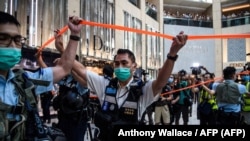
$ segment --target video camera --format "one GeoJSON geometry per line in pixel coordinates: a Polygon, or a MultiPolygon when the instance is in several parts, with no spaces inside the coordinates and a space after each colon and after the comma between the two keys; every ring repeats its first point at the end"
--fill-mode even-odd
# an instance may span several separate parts
{"type": "Polygon", "coordinates": [[[181,76],[184,76],[188,73],[183,69],[181,70],[177,73],[181,76]]]}
{"type": "Polygon", "coordinates": [[[201,74],[201,70],[203,67],[204,66],[200,66],[196,67],[190,67],[192,71],[193,76],[194,75],[198,75],[201,74]]]}
{"type": "Polygon", "coordinates": [[[244,70],[246,71],[246,70],[250,71],[250,62],[247,62],[243,67],[244,70]]]}

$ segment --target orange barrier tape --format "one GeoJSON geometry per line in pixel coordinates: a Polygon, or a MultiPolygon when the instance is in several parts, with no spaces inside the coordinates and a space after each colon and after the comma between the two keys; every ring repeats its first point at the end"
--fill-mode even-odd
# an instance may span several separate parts
{"type": "MultiPolygon", "coordinates": [[[[122,26],[107,24],[93,22],[87,21],[82,21],[81,24],[84,24],[94,26],[99,26],[101,27],[115,29],[127,31],[134,32],[142,34],[152,35],[162,37],[168,39],[173,39],[174,36],[166,35],[167,34],[162,34],[155,32],[153,32],[142,30],[131,28],[126,27],[122,26]]],[[[223,35],[188,35],[188,40],[206,39],[210,39],[215,38],[215,39],[228,38],[250,38],[250,34],[227,34],[223,35]]]]}
{"type": "MultiPolygon", "coordinates": [[[[109,28],[113,29],[126,31],[133,32],[141,34],[145,34],[150,35],[157,36],[172,40],[174,36],[169,35],[165,34],[163,34],[156,32],[152,32],[138,29],[121,26],[116,25],[106,24],[94,22],[82,20],[81,23],[81,24],[93,26],[97,26],[105,28],[109,28]]],[[[250,38],[250,34],[225,34],[223,35],[188,35],[188,40],[209,39],[214,39],[231,38],[250,38]]],[[[41,46],[40,51],[44,48],[56,38],[53,37],[51,38],[41,46]]],[[[60,31],[59,35],[65,32],[68,28],[68,26],[64,26],[60,31]]]]}
{"type": "Polygon", "coordinates": [[[222,79],[222,77],[217,77],[219,78],[216,78],[212,80],[204,81],[203,83],[199,83],[194,85],[190,85],[190,86],[178,89],[174,90],[164,93],[160,94],[163,96],[169,94],[173,94],[173,93],[188,89],[199,86],[204,84],[209,83],[213,81],[217,81],[222,79]]]}
{"type": "MultiPolygon", "coordinates": [[[[82,20],[81,23],[82,24],[86,25],[97,26],[105,28],[109,28],[113,29],[126,31],[133,32],[137,33],[150,35],[157,36],[172,40],[174,36],[163,34],[156,32],[152,32],[138,29],[121,26],[116,25],[106,24],[94,22],[82,20]]],[[[231,38],[250,38],[250,34],[225,34],[223,35],[188,35],[188,40],[209,39],[214,39],[231,38]]],[[[183,88],[166,93],[161,94],[164,95],[187,89],[201,85],[209,82],[205,82],[201,84],[198,84],[183,88]]],[[[42,51],[42,49],[43,49],[55,39],[55,37],[52,37],[41,46],[38,51],[42,51]]],[[[66,26],[62,28],[58,34],[60,35],[67,31],[68,30],[68,26],[66,26]]],[[[94,96],[90,97],[93,98],[97,98],[94,96]]],[[[220,79],[222,78],[218,78],[216,79],[220,79]]]]}
{"type": "MultiPolygon", "coordinates": [[[[42,51],[44,48],[54,40],[55,40],[55,37],[50,38],[48,41],[47,41],[39,48],[38,52],[42,51]]],[[[66,27],[61,28],[58,34],[59,35],[60,35],[67,31],[68,30],[68,26],[64,26],[66,27]]]]}
{"type": "MultiPolygon", "coordinates": [[[[163,96],[165,95],[174,93],[180,91],[188,89],[199,86],[204,84],[209,83],[213,81],[217,81],[222,79],[222,77],[218,77],[212,80],[204,81],[203,83],[199,83],[194,85],[191,85],[187,87],[174,90],[164,93],[160,94],[163,96]]],[[[241,75],[241,74],[245,75],[248,74],[249,76],[250,72],[250,71],[246,70],[247,71],[243,71],[239,73],[236,73],[236,75],[241,75]]]]}
{"type": "Polygon", "coordinates": [[[84,20],[80,23],[82,24],[94,26],[99,26],[101,27],[115,29],[120,30],[133,32],[137,33],[150,35],[162,37],[168,39],[173,39],[173,36],[168,35],[164,34],[161,34],[157,32],[152,32],[144,30],[143,30],[132,28],[122,26],[107,24],[92,22],[88,21],[84,21],[84,20]]]}
{"type": "Polygon", "coordinates": [[[188,35],[188,40],[205,39],[215,39],[230,38],[250,38],[250,34],[226,34],[224,35],[188,35]]]}

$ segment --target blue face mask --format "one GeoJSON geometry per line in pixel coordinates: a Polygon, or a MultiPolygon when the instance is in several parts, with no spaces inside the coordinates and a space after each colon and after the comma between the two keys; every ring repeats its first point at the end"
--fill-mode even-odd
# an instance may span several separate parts
{"type": "Polygon", "coordinates": [[[0,70],[8,70],[18,63],[20,62],[21,56],[21,49],[11,47],[5,48],[7,47],[0,47],[0,70]]]}
{"type": "Polygon", "coordinates": [[[118,79],[118,80],[123,81],[129,80],[128,79],[130,76],[131,75],[130,70],[129,68],[115,68],[114,71],[115,74],[118,79]]]}
{"type": "Polygon", "coordinates": [[[173,78],[170,77],[168,80],[168,83],[172,83],[173,82],[173,78]]]}
{"type": "Polygon", "coordinates": [[[250,76],[248,74],[247,76],[243,76],[242,79],[244,81],[249,81],[250,80],[250,76]]]}

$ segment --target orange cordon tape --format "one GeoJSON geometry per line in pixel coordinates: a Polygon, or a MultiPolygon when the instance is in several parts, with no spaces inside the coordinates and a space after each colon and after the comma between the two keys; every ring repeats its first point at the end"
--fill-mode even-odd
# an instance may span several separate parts
{"type": "Polygon", "coordinates": [[[99,26],[101,27],[114,29],[126,31],[134,32],[142,34],[152,35],[161,37],[169,39],[173,39],[173,36],[168,35],[164,34],[159,34],[161,33],[147,31],[138,29],[132,28],[122,26],[107,24],[93,22],[87,21],[85,21],[84,20],[80,23],[83,24],[94,26],[99,26]]]}
{"type": "MultiPolygon", "coordinates": [[[[162,96],[175,93],[176,92],[188,89],[202,85],[208,83],[215,81],[217,81],[217,82],[221,80],[223,78],[221,77],[216,77],[218,78],[214,78],[213,80],[204,81],[203,83],[199,83],[194,85],[191,85],[187,87],[174,90],[164,93],[161,94],[162,96]]],[[[247,71],[242,71],[242,72],[235,74],[238,75],[244,74],[242,75],[250,74],[250,71],[246,70],[247,71]]],[[[91,96],[89,97],[93,99],[98,98],[97,96],[91,96]]]]}
{"type": "MultiPolygon", "coordinates": [[[[55,37],[53,37],[51,38],[47,41],[40,47],[38,51],[40,52],[41,51],[49,44],[54,40],[55,40],[55,37]]],[[[58,34],[59,35],[60,35],[67,31],[68,30],[68,26],[66,26],[61,29],[60,30],[58,34]]]]}
{"type": "MultiPolygon", "coordinates": [[[[214,78],[213,80],[204,81],[203,83],[199,83],[194,85],[191,85],[187,87],[174,90],[164,93],[160,94],[163,96],[168,94],[172,94],[176,92],[184,90],[195,87],[208,83],[215,81],[221,80],[223,78],[221,77],[216,77],[218,78],[214,78]]],[[[244,74],[242,75],[250,74],[250,71],[246,70],[247,71],[242,71],[242,72],[235,74],[238,75],[244,74]]]]}
{"type": "MultiPolygon", "coordinates": [[[[172,40],[174,36],[163,34],[156,32],[152,32],[138,29],[121,26],[108,24],[99,23],[83,20],[82,19],[81,24],[93,26],[97,26],[105,28],[109,28],[113,29],[126,31],[133,32],[141,34],[145,34],[150,35],[157,36],[172,40]]],[[[188,35],[188,40],[209,39],[215,39],[232,38],[250,38],[250,34],[225,34],[223,35],[188,35]]],[[[41,51],[52,42],[55,38],[56,37],[52,37],[42,45],[39,49],[39,51],[41,51]]],[[[180,89],[172,91],[168,93],[163,93],[162,95],[168,94],[186,89],[201,85],[202,84],[196,84],[198,85],[194,85],[180,89]]],[[[60,28],[59,36],[68,30],[68,26],[66,26],[61,29],[60,28]]],[[[93,98],[97,98],[94,96],[90,97],[93,98]]],[[[209,82],[205,82],[203,83],[207,83],[209,82]]],[[[220,77],[219,79],[221,79],[220,77]]]]}
{"type": "Polygon", "coordinates": [[[250,38],[250,34],[226,34],[224,35],[188,35],[188,40],[192,40],[203,39],[215,39],[230,38],[250,38]]]}
{"type": "Polygon", "coordinates": [[[204,81],[203,83],[199,83],[197,84],[191,85],[187,87],[182,88],[174,90],[164,93],[160,94],[163,96],[168,94],[172,94],[176,92],[188,89],[199,86],[200,85],[201,85],[212,82],[213,81],[217,81],[222,79],[223,78],[220,77],[216,78],[212,80],[204,81]]]}
{"type": "MultiPolygon", "coordinates": [[[[172,40],[174,36],[172,36],[155,32],[152,32],[138,29],[121,26],[116,25],[106,24],[94,22],[83,20],[82,19],[81,24],[93,26],[97,26],[105,28],[109,28],[113,29],[126,31],[133,32],[137,33],[150,35],[157,36],[172,40]]],[[[188,40],[209,39],[215,39],[232,38],[250,38],[250,34],[225,34],[223,35],[188,35],[188,40]]],[[[40,47],[40,51],[44,48],[56,38],[52,37],[45,43],[40,47]]],[[[64,33],[68,28],[68,26],[65,26],[60,30],[59,35],[64,33]]]]}

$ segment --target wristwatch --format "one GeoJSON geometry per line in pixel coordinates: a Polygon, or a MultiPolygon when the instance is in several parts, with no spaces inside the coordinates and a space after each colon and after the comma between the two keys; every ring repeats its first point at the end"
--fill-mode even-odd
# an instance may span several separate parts
{"type": "Polygon", "coordinates": [[[178,57],[178,55],[174,56],[170,56],[170,54],[168,54],[167,57],[167,59],[169,59],[173,61],[176,61],[178,57]]]}
{"type": "Polygon", "coordinates": [[[76,41],[80,41],[80,37],[75,35],[70,35],[70,39],[76,41]]]}

